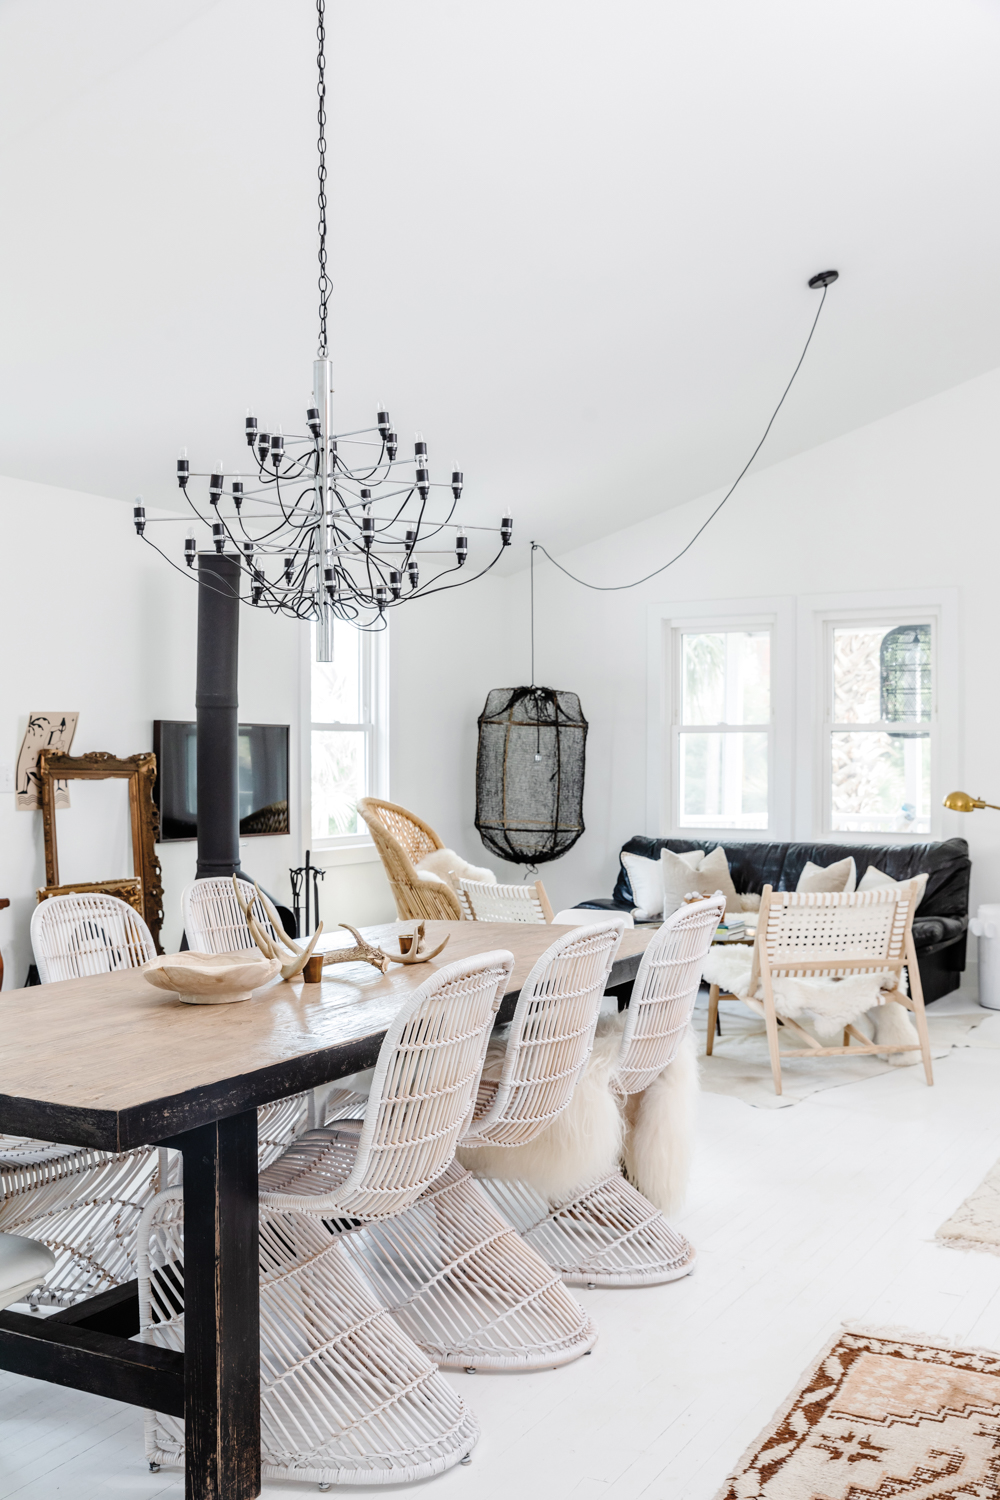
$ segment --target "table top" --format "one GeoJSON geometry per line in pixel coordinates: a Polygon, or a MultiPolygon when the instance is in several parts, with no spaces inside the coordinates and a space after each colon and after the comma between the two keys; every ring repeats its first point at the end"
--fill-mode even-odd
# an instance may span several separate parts
{"type": "MultiPolygon", "coordinates": [[[[427,965],[393,966],[385,976],[362,962],[326,967],[321,984],[276,979],[256,990],[249,1001],[211,1006],[189,1005],[151,986],[136,969],[0,993],[0,1131],[113,1150],[167,1140],[181,1132],[372,1066],[388,1025],[413,990],[436,968],[477,953],[504,948],[514,953],[515,964],[499,1017],[509,1020],[518,992],[534,962],[567,927],[541,924],[427,921],[428,949],[448,934],[448,947],[427,965]]],[[[626,929],[609,982],[615,986],[634,978],[651,933],[626,929]]],[[[413,930],[413,922],[397,922],[361,929],[367,940],[398,950],[397,933],[413,930]]],[[[320,940],[323,951],[354,945],[350,934],[339,930],[320,940]]]]}

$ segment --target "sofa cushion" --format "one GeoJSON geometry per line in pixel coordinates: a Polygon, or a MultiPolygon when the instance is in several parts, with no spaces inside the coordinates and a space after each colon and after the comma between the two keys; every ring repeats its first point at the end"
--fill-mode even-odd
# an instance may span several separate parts
{"type": "MultiPolygon", "coordinates": [[[[855,859],[859,881],[870,864],[897,880],[909,879],[923,872],[928,872],[927,888],[919,909],[920,915],[967,919],[971,865],[967,842],[959,837],[944,841],[905,845],[850,845],[830,843],[745,843],[728,840],[725,847],[736,892],[760,892],[767,883],[777,890],[793,890],[807,861],[826,866],[850,853],[855,859]]],[[[710,852],[720,840],[699,841],[635,836],[623,848],[656,860],[664,846],[678,853],[701,849],[710,852]]],[[[612,899],[613,904],[631,910],[634,904],[624,871],[621,866],[612,899]]]]}

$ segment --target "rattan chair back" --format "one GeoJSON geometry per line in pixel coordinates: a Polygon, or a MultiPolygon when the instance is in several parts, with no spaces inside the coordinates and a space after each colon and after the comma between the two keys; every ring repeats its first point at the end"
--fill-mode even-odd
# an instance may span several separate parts
{"type": "Polygon", "coordinates": [[[323,1132],[309,1132],[271,1169],[284,1185],[294,1180],[303,1192],[268,1191],[268,1172],[261,1177],[261,1202],[274,1209],[315,1213],[366,1220],[386,1218],[407,1208],[448,1167],[471,1113],[494,1018],[514,965],[513,955],[502,949],[443,966],[426,979],[388,1028],[374,1072],[368,1103],[349,1177],[323,1192],[322,1168],[312,1168],[315,1141],[323,1132]],[[302,1172],[295,1176],[296,1153],[302,1156],[302,1172]]]}
{"type": "MultiPolygon", "coordinates": [[[[255,949],[256,945],[243,912],[237,900],[232,877],[212,877],[194,881],[182,892],[182,909],[183,923],[189,947],[192,951],[206,953],[226,953],[255,949]]],[[[250,903],[252,914],[267,936],[275,938],[272,924],[253,884],[245,880],[237,880],[243,901],[250,903]]]]}
{"type": "Polygon", "coordinates": [[[608,978],[626,924],[612,919],[561,935],[537,961],[521,988],[506,1047],[501,1076],[498,1085],[481,1084],[476,1114],[461,1142],[463,1148],[489,1145],[518,1146],[534,1139],[568,1104],[592,1050],[594,1035],[608,978]]]}
{"type": "Polygon", "coordinates": [[[153,939],[146,922],[129,904],[115,897],[99,893],[75,893],[48,898],[37,905],[32,916],[30,927],[31,942],[40,979],[44,983],[138,967],[157,955],[153,939]]]}
{"type": "Polygon", "coordinates": [[[553,912],[542,882],[538,881],[531,885],[504,884],[463,879],[458,883],[474,920],[496,922],[553,923],[553,912]]]}
{"type": "Polygon", "coordinates": [[[624,1095],[644,1091],[674,1058],[688,1027],[700,985],[702,965],[725,911],[725,898],[718,893],[707,899],[681,906],[657,931],[644,951],[628,1007],[614,1084],[624,1095]]]}
{"type": "Polygon", "coordinates": [[[434,850],[444,847],[433,830],[415,815],[397,805],[374,798],[361,798],[358,803],[358,810],[369,829],[386,873],[400,920],[460,920],[465,916],[459,898],[445,882],[420,880],[414,864],[434,850]]]}

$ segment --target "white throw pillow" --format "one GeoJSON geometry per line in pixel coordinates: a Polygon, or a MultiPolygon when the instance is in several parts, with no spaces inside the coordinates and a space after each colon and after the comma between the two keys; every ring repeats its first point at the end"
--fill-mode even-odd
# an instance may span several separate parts
{"type": "Polygon", "coordinates": [[[724,848],[718,846],[706,856],[697,867],[692,867],[686,855],[679,856],[669,849],[662,849],[661,856],[663,895],[663,913],[665,920],[682,905],[686,895],[696,892],[705,898],[719,891],[726,897],[726,911],[740,912],[742,908],[730,875],[728,861],[724,848]]]}
{"type": "Polygon", "coordinates": [[[853,857],[848,857],[824,868],[810,861],[804,866],[795,889],[799,892],[808,892],[851,893],[855,890],[857,881],[856,865],[853,857]]]}
{"type": "MultiPolygon", "coordinates": [[[[622,851],[621,858],[628,876],[634,902],[633,915],[640,921],[649,920],[664,915],[662,866],[660,860],[622,851]]],[[[705,851],[698,849],[676,857],[692,870],[698,869],[705,860],[705,851]]]]}
{"type": "Polygon", "coordinates": [[[918,908],[923,898],[929,876],[929,873],[922,873],[905,882],[898,881],[873,866],[869,865],[857,887],[859,892],[907,883],[914,885],[914,912],[918,908]]]}

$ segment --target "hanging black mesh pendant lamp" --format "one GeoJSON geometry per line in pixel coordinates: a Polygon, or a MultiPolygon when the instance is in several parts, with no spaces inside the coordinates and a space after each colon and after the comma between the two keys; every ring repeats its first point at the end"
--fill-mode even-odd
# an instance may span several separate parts
{"type": "Polygon", "coordinates": [[[532,686],[491,690],[479,720],[476,827],[485,846],[503,860],[536,866],[563,856],[584,832],[582,809],[587,725],[576,693],[532,686]]]}

